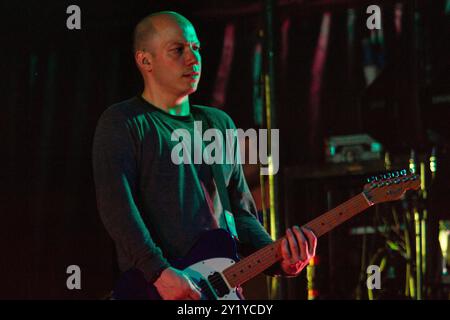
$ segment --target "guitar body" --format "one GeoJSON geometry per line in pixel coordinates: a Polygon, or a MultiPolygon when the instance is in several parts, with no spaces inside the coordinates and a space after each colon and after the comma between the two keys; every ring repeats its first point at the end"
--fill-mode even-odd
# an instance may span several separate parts
{"type": "MultiPolygon", "coordinates": [[[[236,288],[230,288],[221,274],[223,270],[236,263],[238,260],[235,242],[228,232],[222,229],[217,229],[202,233],[197,242],[184,258],[171,261],[169,261],[172,267],[182,270],[187,273],[190,278],[202,291],[202,299],[207,300],[238,300],[242,298],[236,288]]],[[[142,272],[137,269],[130,269],[121,275],[114,290],[113,298],[119,300],[160,300],[161,297],[154,285],[147,283],[142,272]]]]}

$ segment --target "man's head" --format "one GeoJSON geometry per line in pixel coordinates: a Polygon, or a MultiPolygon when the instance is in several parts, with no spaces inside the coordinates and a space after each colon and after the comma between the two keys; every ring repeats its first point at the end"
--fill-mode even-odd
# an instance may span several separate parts
{"type": "Polygon", "coordinates": [[[200,77],[201,67],[200,44],[193,26],[186,18],[177,13],[168,11],[163,11],[148,16],[139,22],[134,31],[134,51],[136,63],[144,79],[145,85],[150,87],[153,93],[180,97],[192,93],[196,90],[200,77]]]}

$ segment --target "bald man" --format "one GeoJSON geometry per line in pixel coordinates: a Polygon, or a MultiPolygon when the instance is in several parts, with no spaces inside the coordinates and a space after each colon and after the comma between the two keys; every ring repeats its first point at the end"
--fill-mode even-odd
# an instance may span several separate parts
{"type": "MultiPolygon", "coordinates": [[[[171,151],[178,142],[172,141],[171,134],[177,129],[184,129],[194,136],[194,122],[202,114],[221,131],[236,128],[231,118],[219,109],[189,104],[189,95],[196,91],[201,75],[200,43],[193,26],[186,18],[174,12],[158,12],[143,19],[135,28],[134,37],[135,62],[143,78],[144,88],[142,94],[111,106],[104,112],[98,122],[93,145],[93,164],[98,208],[104,225],[115,242],[120,270],[124,272],[132,270],[140,273],[148,284],[153,284],[162,299],[198,299],[202,297],[197,287],[184,272],[173,267],[169,262],[185,256],[203,231],[225,228],[222,208],[210,166],[204,163],[198,164],[186,163],[174,164],[171,159],[171,151]]],[[[224,175],[240,242],[254,251],[274,242],[256,218],[256,209],[239,163],[221,165],[224,175]]],[[[282,249],[283,261],[269,271],[271,275],[295,276],[304,268],[315,253],[316,239],[312,231],[295,227],[286,231],[287,240],[283,242],[282,249]]],[[[135,295],[121,298],[146,298],[140,295],[135,295]]]]}

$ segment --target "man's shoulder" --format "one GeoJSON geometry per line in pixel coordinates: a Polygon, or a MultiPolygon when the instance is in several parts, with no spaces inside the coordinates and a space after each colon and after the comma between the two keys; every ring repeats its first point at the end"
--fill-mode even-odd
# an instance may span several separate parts
{"type": "Polygon", "coordinates": [[[142,112],[142,104],[137,97],[131,97],[131,98],[112,104],[103,111],[101,118],[115,119],[120,120],[128,120],[133,118],[137,115],[142,112]]]}

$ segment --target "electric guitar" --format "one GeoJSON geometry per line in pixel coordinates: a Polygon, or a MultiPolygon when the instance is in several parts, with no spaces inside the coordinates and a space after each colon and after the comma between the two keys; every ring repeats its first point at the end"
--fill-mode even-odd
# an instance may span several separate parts
{"type": "MultiPolygon", "coordinates": [[[[200,289],[203,300],[236,300],[240,299],[237,287],[261,273],[278,261],[282,259],[281,252],[281,244],[282,238],[244,258],[238,260],[235,241],[227,231],[223,229],[209,230],[202,234],[196,244],[184,258],[169,262],[173,267],[184,271],[200,289]]],[[[421,186],[419,177],[404,170],[376,177],[372,177],[364,187],[362,192],[342,204],[307,223],[304,227],[311,229],[317,238],[359,213],[376,204],[400,199],[406,191],[412,189],[416,190],[421,186]]],[[[147,299],[154,300],[161,299],[156,288],[146,282],[142,272],[137,269],[131,269],[121,275],[114,290],[113,298],[118,299],[147,299]]]]}

